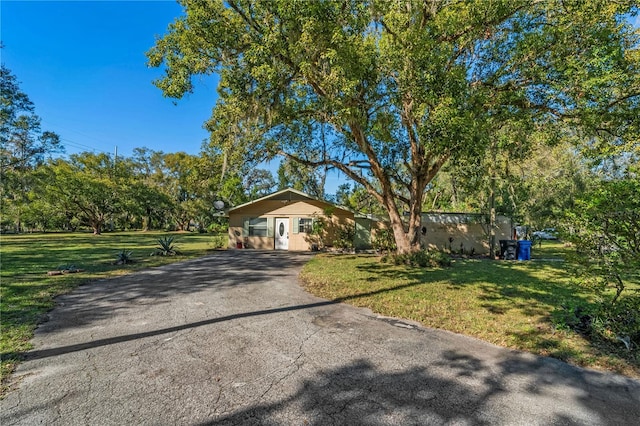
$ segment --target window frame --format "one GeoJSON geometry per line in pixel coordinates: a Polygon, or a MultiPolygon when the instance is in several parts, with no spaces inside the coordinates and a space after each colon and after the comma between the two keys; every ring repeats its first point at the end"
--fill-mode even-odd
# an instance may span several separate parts
{"type": "Polygon", "coordinates": [[[298,218],[298,232],[301,233],[311,234],[313,231],[313,218],[298,218]]]}
{"type": "Polygon", "coordinates": [[[254,237],[268,237],[268,218],[264,217],[253,217],[248,219],[248,230],[247,235],[254,237]],[[256,231],[261,231],[257,234],[256,231]]]}

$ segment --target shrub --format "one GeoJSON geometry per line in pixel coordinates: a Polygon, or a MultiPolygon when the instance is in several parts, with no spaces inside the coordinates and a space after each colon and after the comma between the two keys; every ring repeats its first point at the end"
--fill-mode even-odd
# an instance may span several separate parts
{"type": "Polygon", "coordinates": [[[214,235],[211,239],[210,245],[211,245],[213,249],[217,249],[226,248],[228,245],[228,239],[229,241],[228,235],[224,234],[220,234],[218,235],[214,235]]]}
{"type": "Polygon", "coordinates": [[[581,304],[572,306],[563,305],[560,309],[553,313],[553,318],[556,328],[566,330],[572,330],[591,340],[619,347],[624,346],[627,350],[640,351],[640,293],[625,295],[614,303],[596,303],[592,305],[581,304]]]}
{"type": "Polygon", "coordinates": [[[388,229],[381,229],[376,232],[374,237],[372,240],[372,248],[378,252],[391,252],[397,249],[394,237],[392,231],[388,229]]]}
{"type": "Polygon", "coordinates": [[[133,263],[132,252],[133,251],[128,251],[124,249],[122,250],[116,254],[116,260],[115,264],[120,265],[124,264],[133,263]]]}
{"type": "Polygon", "coordinates": [[[225,233],[228,231],[228,227],[229,227],[228,223],[212,222],[207,228],[207,232],[212,233],[218,234],[219,233],[225,233]]]}
{"type": "Polygon", "coordinates": [[[158,246],[152,254],[153,255],[160,255],[165,256],[176,255],[181,254],[177,251],[173,236],[165,236],[157,239],[158,246]]]}
{"type": "Polygon", "coordinates": [[[353,251],[354,247],[355,232],[355,228],[346,226],[344,226],[337,229],[337,237],[334,242],[335,247],[344,251],[353,251]]]}

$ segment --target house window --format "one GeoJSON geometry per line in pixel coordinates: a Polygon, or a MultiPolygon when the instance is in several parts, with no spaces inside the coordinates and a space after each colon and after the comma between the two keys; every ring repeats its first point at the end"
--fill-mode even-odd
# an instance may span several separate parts
{"type": "Polygon", "coordinates": [[[309,218],[299,218],[299,232],[302,233],[308,233],[308,234],[312,232],[312,225],[313,219],[309,218]]]}
{"type": "Polygon", "coordinates": [[[250,218],[248,222],[248,235],[253,236],[266,237],[268,234],[267,218],[250,218]]]}

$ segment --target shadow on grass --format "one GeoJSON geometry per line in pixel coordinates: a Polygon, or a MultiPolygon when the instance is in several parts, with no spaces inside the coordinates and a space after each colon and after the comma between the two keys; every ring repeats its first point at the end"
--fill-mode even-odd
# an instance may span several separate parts
{"type": "MultiPolygon", "coordinates": [[[[582,364],[593,356],[606,358],[608,366],[619,371],[628,370],[624,364],[639,372],[638,356],[624,348],[620,342],[604,344],[604,339],[591,335],[574,336],[575,339],[584,339],[589,348],[589,353],[566,342],[565,332],[557,331],[555,327],[560,326],[557,313],[562,311],[563,306],[588,306],[594,302],[582,288],[572,285],[564,265],[558,262],[520,262],[476,260],[456,261],[451,268],[435,269],[406,268],[378,262],[367,263],[356,266],[359,270],[392,282],[397,281],[410,283],[402,286],[386,288],[388,293],[411,287],[416,288],[412,301],[420,297],[420,287],[427,289],[431,283],[446,283],[449,289],[462,292],[471,291],[482,308],[498,322],[503,315],[520,316],[531,325],[524,323],[522,329],[514,329],[507,333],[516,347],[562,360],[582,364]]],[[[363,279],[375,285],[377,280],[363,279]]],[[[425,297],[435,297],[426,290],[425,297]]]]}

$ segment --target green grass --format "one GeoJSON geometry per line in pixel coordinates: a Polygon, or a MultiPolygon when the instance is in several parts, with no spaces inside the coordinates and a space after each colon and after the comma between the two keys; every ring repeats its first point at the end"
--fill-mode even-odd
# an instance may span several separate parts
{"type": "Polygon", "coordinates": [[[455,260],[451,268],[437,269],[421,269],[382,263],[379,257],[370,255],[354,255],[350,256],[322,255],[316,257],[304,267],[301,276],[308,290],[321,297],[341,300],[354,305],[369,308],[382,315],[417,321],[428,327],[438,328],[475,337],[502,346],[557,358],[576,365],[612,371],[640,378],[640,365],[638,355],[626,351],[621,344],[619,348],[593,344],[574,332],[558,330],[553,320],[562,305],[569,306],[592,302],[588,293],[572,283],[571,277],[560,260],[565,249],[560,243],[544,242],[542,249],[536,248],[538,258],[553,259],[549,261],[517,262],[462,259],[455,260]]]}
{"type": "Polygon", "coordinates": [[[64,233],[5,235],[0,236],[1,253],[0,262],[0,345],[2,389],[0,395],[4,393],[7,380],[23,353],[31,348],[30,342],[36,325],[53,306],[55,297],[68,292],[84,282],[95,279],[126,274],[136,270],[201,256],[215,248],[222,238],[226,243],[226,237],[209,234],[151,232],[124,232],[120,233],[108,233],[96,236],[86,233],[64,233]],[[157,239],[166,235],[174,236],[180,256],[149,256],[157,245],[157,239]],[[85,272],[48,277],[47,271],[55,270],[64,265],[73,265],[85,272]],[[132,252],[134,264],[114,265],[117,253],[124,250],[132,252]]]}
{"type": "Polygon", "coordinates": [[[532,246],[531,253],[531,258],[535,260],[564,260],[566,254],[569,249],[564,243],[558,241],[548,240],[539,240],[532,246]]]}

